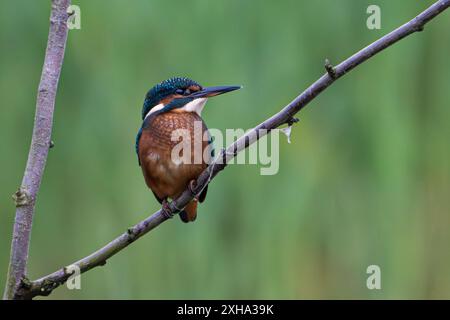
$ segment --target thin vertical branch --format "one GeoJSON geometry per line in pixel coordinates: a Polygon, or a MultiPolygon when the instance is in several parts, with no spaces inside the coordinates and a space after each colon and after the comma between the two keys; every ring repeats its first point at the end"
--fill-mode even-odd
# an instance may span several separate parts
{"type": "Polygon", "coordinates": [[[17,207],[16,211],[11,248],[10,260],[6,285],[3,299],[12,299],[19,298],[18,291],[26,274],[31,231],[36,199],[40,186],[51,142],[51,137],[55,100],[65,49],[68,30],[67,23],[68,16],[67,9],[70,4],[70,0],[52,0],[50,20],[50,26],[44,64],[38,89],[35,118],[31,144],[26,167],[21,186],[13,196],[17,207]]]}

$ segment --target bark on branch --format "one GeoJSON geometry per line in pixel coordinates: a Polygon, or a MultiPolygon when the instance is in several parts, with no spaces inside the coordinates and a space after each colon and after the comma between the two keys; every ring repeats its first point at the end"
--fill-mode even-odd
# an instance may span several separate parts
{"type": "MultiPolygon", "coordinates": [[[[295,120],[293,116],[304,107],[319,94],[335,81],[376,54],[411,34],[423,30],[425,24],[448,8],[450,4],[450,0],[440,0],[411,20],[358,52],[334,67],[327,60],[326,67],[327,72],[279,112],[254,128],[220,153],[217,161],[210,165],[200,176],[197,180],[197,185],[194,191],[198,194],[227,164],[236,154],[243,150],[269,132],[284,124],[292,125],[295,120]]],[[[72,264],[78,266],[83,273],[97,266],[105,264],[107,259],[111,257],[171,217],[164,214],[162,210],[158,210],[148,218],[140,222],[102,248],[88,256],[72,264]]],[[[32,298],[38,295],[48,295],[57,287],[65,282],[70,276],[65,267],[53,273],[32,282],[26,281],[20,288],[20,297],[25,298],[32,298]]],[[[176,213],[188,203],[195,196],[187,189],[180,197],[170,203],[170,209],[172,214],[176,213]]]]}
{"type": "Polygon", "coordinates": [[[68,16],[66,12],[71,0],[53,0],[51,9],[49,33],[43,68],[39,85],[37,97],[36,109],[32,139],[25,171],[21,186],[13,196],[17,208],[15,218],[7,280],[3,299],[16,299],[21,298],[20,292],[21,282],[26,275],[28,255],[32,224],[36,199],[40,186],[51,142],[51,136],[55,99],[64,55],[67,36],[67,20],[68,16]]]}

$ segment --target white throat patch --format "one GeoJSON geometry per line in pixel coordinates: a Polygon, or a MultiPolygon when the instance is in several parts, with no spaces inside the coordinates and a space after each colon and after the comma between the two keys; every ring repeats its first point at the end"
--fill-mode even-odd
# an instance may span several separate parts
{"type": "Polygon", "coordinates": [[[200,117],[201,115],[201,113],[207,101],[207,98],[198,98],[188,103],[184,106],[179,109],[182,110],[183,110],[187,112],[196,112],[200,117]]]}
{"type": "MultiPolygon", "coordinates": [[[[188,112],[195,112],[200,116],[203,109],[207,101],[207,98],[198,98],[188,103],[182,107],[177,110],[182,110],[188,112]]],[[[165,105],[161,103],[153,107],[146,115],[144,119],[145,120],[148,116],[157,111],[162,109],[166,106],[165,105]]]]}

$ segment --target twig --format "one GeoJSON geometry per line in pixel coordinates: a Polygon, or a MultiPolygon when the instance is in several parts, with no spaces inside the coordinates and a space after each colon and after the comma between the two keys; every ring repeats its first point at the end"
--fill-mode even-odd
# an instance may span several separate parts
{"type": "MultiPolygon", "coordinates": [[[[279,112],[257,126],[221,152],[214,162],[201,174],[197,180],[195,191],[197,195],[227,164],[235,155],[274,129],[284,124],[291,124],[296,121],[292,117],[324,90],[330,86],[333,82],[376,54],[414,32],[421,31],[426,23],[438,15],[450,6],[450,0],[440,0],[434,4],[410,21],[361,50],[332,69],[332,76],[329,71],[320,78],[279,112]]],[[[156,227],[167,219],[160,209],[152,215],[126,231],[126,232],[97,251],[73,264],[80,268],[81,274],[97,266],[105,264],[107,259],[111,257],[148,232],[156,227]]],[[[32,298],[38,295],[48,295],[54,289],[66,281],[69,276],[66,272],[64,267],[56,272],[34,281],[26,283],[22,288],[21,295],[25,298],[32,298]]],[[[169,207],[173,214],[178,212],[178,208],[182,208],[193,198],[190,190],[187,189],[181,196],[170,203],[169,207]]]]}
{"type": "Polygon", "coordinates": [[[66,11],[71,0],[53,0],[50,19],[50,26],[44,63],[38,90],[33,134],[26,167],[21,186],[13,196],[17,208],[15,218],[7,280],[3,299],[15,299],[20,298],[21,284],[26,275],[28,255],[31,231],[36,199],[40,186],[47,158],[49,147],[51,147],[51,136],[55,98],[63,60],[67,36],[67,15],[66,11]]]}

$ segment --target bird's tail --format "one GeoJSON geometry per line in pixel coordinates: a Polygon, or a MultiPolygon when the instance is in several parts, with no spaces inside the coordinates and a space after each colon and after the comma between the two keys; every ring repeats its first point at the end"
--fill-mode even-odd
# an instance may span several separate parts
{"type": "Polygon", "coordinates": [[[186,223],[190,222],[195,221],[195,220],[197,216],[197,209],[198,201],[195,199],[194,199],[186,205],[186,206],[179,214],[180,217],[182,221],[186,223]]]}

